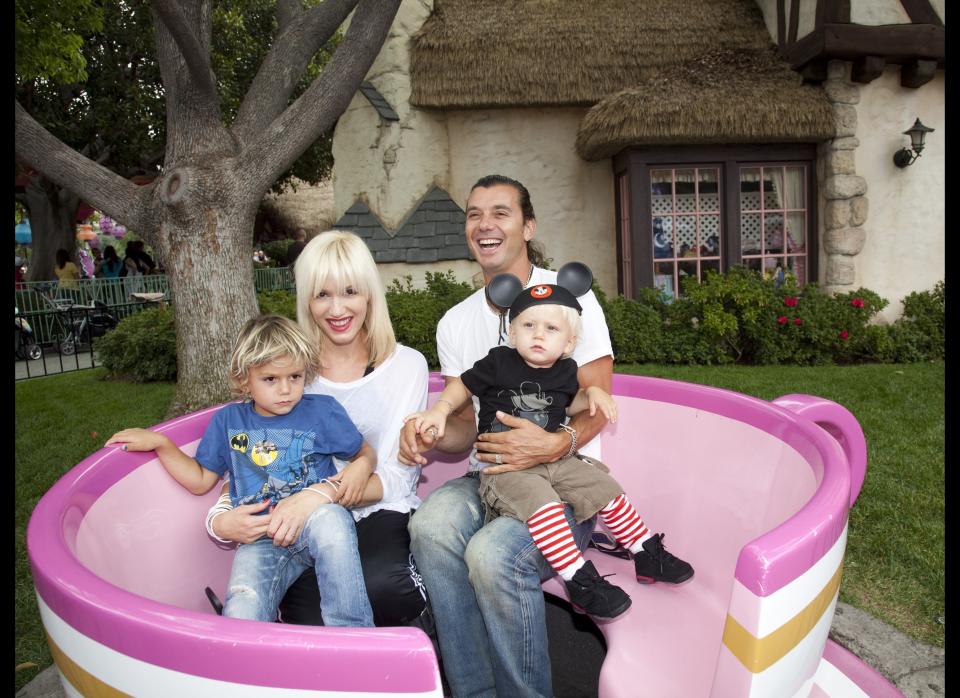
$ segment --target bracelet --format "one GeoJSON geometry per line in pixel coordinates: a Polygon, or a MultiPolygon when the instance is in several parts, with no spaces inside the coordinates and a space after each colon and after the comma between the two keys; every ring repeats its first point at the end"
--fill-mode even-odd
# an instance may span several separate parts
{"type": "Polygon", "coordinates": [[[558,428],[568,433],[571,437],[571,441],[570,446],[564,458],[568,458],[574,455],[577,450],[577,431],[573,428],[566,424],[561,424],[558,428]]]}
{"type": "Polygon", "coordinates": [[[314,489],[311,487],[305,487],[300,491],[308,491],[321,496],[325,497],[330,503],[335,503],[331,496],[324,492],[319,490],[314,489]]]}
{"type": "Polygon", "coordinates": [[[450,408],[450,413],[452,413],[456,409],[454,405],[449,401],[445,399],[441,398],[436,401],[437,402],[443,402],[447,404],[450,408]]]}
{"type": "Polygon", "coordinates": [[[331,486],[335,491],[339,491],[340,483],[335,481],[332,481],[324,477],[318,484],[327,484],[331,486]]]}

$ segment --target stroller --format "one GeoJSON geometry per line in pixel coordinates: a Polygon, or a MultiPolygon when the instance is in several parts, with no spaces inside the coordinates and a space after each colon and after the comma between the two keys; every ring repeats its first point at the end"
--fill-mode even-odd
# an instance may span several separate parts
{"type": "Polygon", "coordinates": [[[92,306],[70,305],[62,304],[57,310],[63,317],[61,325],[64,329],[64,334],[58,346],[61,355],[72,355],[82,346],[90,344],[94,337],[102,336],[107,330],[116,327],[118,320],[105,303],[95,299],[92,306]]]}
{"type": "Polygon", "coordinates": [[[28,321],[19,314],[19,310],[15,305],[15,354],[18,359],[28,360],[39,360],[42,356],[42,348],[36,343],[33,330],[28,321]]]}

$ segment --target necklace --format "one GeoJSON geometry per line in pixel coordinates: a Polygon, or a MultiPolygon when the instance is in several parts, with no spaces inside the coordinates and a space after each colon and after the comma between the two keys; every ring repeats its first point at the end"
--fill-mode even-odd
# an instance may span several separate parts
{"type": "Polygon", "coordinates": [[[531,263],[530,269],[527,280],[526,281],[524,285],[525,289],[530,283],[531,282],[534,269],[534,265],[532,264],[531,263]]]}

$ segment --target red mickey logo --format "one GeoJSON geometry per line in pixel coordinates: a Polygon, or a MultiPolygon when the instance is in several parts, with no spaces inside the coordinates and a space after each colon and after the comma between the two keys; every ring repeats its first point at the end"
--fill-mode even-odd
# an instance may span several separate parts
{"type": "Polygon", "coordinates": [[[545,285],[541,285],[533,288],[530,293],[533,298],[537,299],[541,299],[549,297],[552,293],[552,287],[545,285]]]}

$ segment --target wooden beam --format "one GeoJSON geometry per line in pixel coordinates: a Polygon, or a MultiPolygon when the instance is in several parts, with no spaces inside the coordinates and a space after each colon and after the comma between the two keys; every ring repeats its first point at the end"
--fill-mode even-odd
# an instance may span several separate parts
{"type": "Polygon", "coordinates": [[[788,42],[792,43],[796,42],[797,38],[799,19],[799,8],[801,0],[791,0],[788,37],[788,42]]]}
{"type": "Polygon", "coordinates": [[[777,40],[779,48],[783,48],[785,43],[785,0],[777,0],[777,5],[776,9],[777,15],[777,40]]]}
{"type": "Polygon", "coordinates": [[[815,31],[789,46],[785,52],[788,61],[797,71],[815,58],[847,60],[851,61],[868,56],[882,55],[887,63],[901,64],[916,60],[932,60],[943,66],[944,58],[944,28],[928,24],[914,24],[871,26],[832,23],[824,25],[823,29],[815,31]]]}
{"type": "Polygon", "coordinates": [[[853,63],[851,74],[851,81],[864,84],[871,82],[882,75],[886,62],[882,56],[866,56],[856,59],[853,63]]]}
{"type": "Polygon", "coordinates": [[[901,86],[911,88],[917,88],[928,82],[934,77],[937,66],[936,61],[920,60],[916,60],[910,62],[904,63],[901,70],[901,86]]]}
{"type": "Polygon", "coordinates": [[[943,26],[942,20],[933,8],[928,0],[901,0],[901,4],[913,23],[920,24],[929,24],[937,26],[943,26]]]}
{"type": "Polygon", "coordinates": [[[824,82],[827,78],[827,62],[824,60],[816,59],[803,66],[800,72],[804,82],[815,83],[824,82]]]}
{"type": "Polygon", "coordinates": [[[834,23],[849,23],[851,15],[851,5],[850,0],[824,0],[823,20],[825,24],[834,23]]]}

